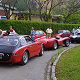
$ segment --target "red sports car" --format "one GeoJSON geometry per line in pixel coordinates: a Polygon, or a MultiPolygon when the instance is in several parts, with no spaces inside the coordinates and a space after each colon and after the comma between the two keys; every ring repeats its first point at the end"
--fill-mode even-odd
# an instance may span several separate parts
{"type": "Polygon", "coordinates": [[[62,37],[69,37],[71,34],[72,33],[68,30],[58,30],[58,33],[56,34],[52,34],[52,37],[58,35],[62,37]]]}
{"type": "Polygon", "coordinates": [[[41,38],[46,37],[46,33],[44,31],[40,30],[36,30],[35,33],[35,35],[34,40],[38,38],[41,38]]]}
{"type": "Polygon", "coordinates": [[[40,42],[36,42],[32,40],[29,36],[24,36],[26,35],[22,36],[5,36],[2,38],[0,38],[0,62],[5,62],[18,63],[19,62],[23,65],[27,63],[28,59],[38,54],[40,55],[38,56],[42,56],[43,54],[43,49],[44,51],[43,46],[44,45],[40,42]]]}
{"type": "Polygon", "coordinates": [[[44,44],[44,48],[53,48],[53,49],[57,49],[58,48],[58,46],[63,45],[63,44],[68,47],[70,45],[70,38],[69,37],[64,37],[63,39],[62,37],[59,36],[55,36],[51,38],[47,38],[47,35],[45,34],[46,33],[40,30],[39,30],[35,32],[38,32],[36,33],[34,40],[39,42],[42,42],[44,44]],[[36,37],[36,35],[39,37],[36,37]],[[41,32],[42,34],[39,33],[41,32]],[[37,34],[38,33],[38,34],[37,34]]]}

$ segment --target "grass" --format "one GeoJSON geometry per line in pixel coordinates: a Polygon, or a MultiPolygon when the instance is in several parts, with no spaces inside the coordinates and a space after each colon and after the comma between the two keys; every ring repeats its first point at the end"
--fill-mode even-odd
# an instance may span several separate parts
{"type": "Polygon", "coordinates": [[[61,45],[58,50],[58,53],[52,56],[51,59],[51,64],[53,64],[57,56],[63,51],[63,47],[61,45]]]}
{"type": "Polygon", "coordinates": [[[60,46],[58,50],[58,56],[62,51],[63,53],[63,46],[60,46]]]}
{"type": "Polygon", "coordinates": [[[53,64],[57,56],[57,54],[56,54],[52,56],[51,59],[51,64],[53,64]]]}
{"type": "Polygon", "coordinates": [[[64,54],[62,54],[62,55],[56,66],[56,74],[57,80],[80,80],[80,46],[75,47],[74,48],[67,50],[69,51],[64,52],[64,54]]]}

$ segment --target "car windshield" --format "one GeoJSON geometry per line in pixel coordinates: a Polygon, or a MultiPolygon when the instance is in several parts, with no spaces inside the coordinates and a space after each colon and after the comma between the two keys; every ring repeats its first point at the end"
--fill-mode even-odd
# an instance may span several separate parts
{"type": "Polygon", "coordinates": [[[0,38],[0,45],[12,46],[16,46],[18,43],[19,42],[18,39],[13,38],[9,38],[5,37],[7,38],[0,38]]]}
{"type": "Polygon", "coordinates": [[[64,32],[61,30],[58,31],[59,35],[60,34],[64,32]]]}

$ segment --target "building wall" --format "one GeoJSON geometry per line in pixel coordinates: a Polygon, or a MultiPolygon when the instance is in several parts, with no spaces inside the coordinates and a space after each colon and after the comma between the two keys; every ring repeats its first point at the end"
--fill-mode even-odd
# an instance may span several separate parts
{"type": "Polygon", "coordinates": [[[10,20],[18,20],[18,15],[14,14],[12,14],[12,17],[11,15],[10,20]]]}
{"type": "MultiPolygon", "coordinates": [[[[41,21],[40,18],[41,17],[36,17],[32,16],[31,19],[31,21],[41,21]]],[[[48,22],[52,22],[52,19],[48,19],[48,22]]]]}
{"type": "Polygon", "coordinates": [[[31,19],[31,21],[41,21],[39,17],[36,17],[32,16],[31,19]]]}
{"type": "Polygon", "coordinates": [[[10,9],[10,15],[12,15],[10,18],[10,20],[18,20],[18,15],[16,14],[12,14],[12,11],[10,9]]]}
{"type": "Polygon", "coordinates": [[[5,16],[5,14],[4,10],[0,10],[0,16],[5,16]]]}

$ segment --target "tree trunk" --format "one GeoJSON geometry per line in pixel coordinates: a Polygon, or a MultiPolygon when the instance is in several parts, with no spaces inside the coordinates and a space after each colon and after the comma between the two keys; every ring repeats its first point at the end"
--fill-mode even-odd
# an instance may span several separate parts
{"type": "Polygon", "coordinates": [[[42,15],[40,10],[40,18],[42,22],[42,15]]]}
{"type": "Polygon", "coordinates": [[[5,15],[7,19],[9,19],[8,16],[8,11],[7,10],[3,11],[5,12],[5,15]]]}
{"type": "Polygon", "coordinates": [[[29,9],[29,19],[31,22],[31,9],[29,9]]]}
{"type": "Polygon", "coordinates": [[[51,6],[49,11],[49,15],[52,9],[53,4],[53,0],[51,0],[51,6]]]}
{"type": "Polygon", "coordinates": [[[48,19],[48,18],[46,14],[46,12],[43,18],[45,22],[46,21],[47,23],[48,19]]]}

